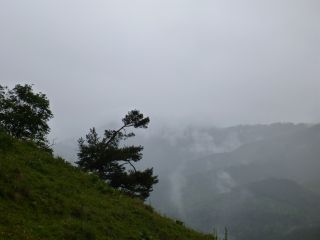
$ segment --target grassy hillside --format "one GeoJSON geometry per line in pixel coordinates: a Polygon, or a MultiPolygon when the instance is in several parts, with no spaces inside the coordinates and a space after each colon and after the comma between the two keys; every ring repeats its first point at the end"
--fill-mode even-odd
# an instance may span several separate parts
{"type": "Polygon", "coordinates": [[[115,239],[120,240],[124,239],[141,240],[153,239],[166,240],[175,239],[180,240],[195,239],[214,239],[210,236],[204,235],[188,229],[172,220],[161,216],[153,211],[151,207],[145,205],[139,200],[130,198],[111,188],[94,176],[83,173],[60,158],[54,158],[46,153],[39,150],[32,144],[13,139],[7,135],[0,132],[0,239],[44,239],[48,240],[55,239],[79,240],[84,239],[115,239]]]}

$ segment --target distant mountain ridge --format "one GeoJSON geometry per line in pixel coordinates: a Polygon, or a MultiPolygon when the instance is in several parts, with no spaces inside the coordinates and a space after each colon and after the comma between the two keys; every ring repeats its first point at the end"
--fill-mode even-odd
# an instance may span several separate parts
{"type": "MultiPolygon", "coordinates": [[[[267,190],[282,191],[292,197],[292,201],[307,198],[313,194],[309,189],[317,190],[320,185],[320,125],[312,125],[274,124],[269,126],[240,126],[225,130],[229,133],[238,131],[238,138],[244,141],[234,150],[211,154],[205,157],[184,159],[178,157],[172,161],[170,165],[172,174],[168,173],[168,182],[160,184],[161,189],[156,189],[154,195],[157,201],[153,201],[155,206],[170,214],[181,218],[194,227],[203,231],[209,231],[215,226],[222,228],[226,225],[230,226],[230,233],[238,240],[256,240],[259,232],[264,232],[265,239],[290,239],[288,234],[300,228],[300,232],[311,226],[315,229],[320,220],[315,215],[306,225],[298,220],[306,218],[304,208],[310,215],[313,211],[319,198],[315,196],[312,201],[304,201],[299,205],[292,206],[288,201],[280,201],[276,195],[265,196],[267,190]],[[160,195],[175,196],[171,202],[162,199],[160,195]],[[281,208],[294,212],[287,215],[281,213],[281,208]],[[171,185],[176,185],[174,191],[170,191],[171,185]],[[246,229],[245,224],[249,224],[252,228],[246,229]],[[246,199],[240,204],[237,200],[246,199]],[[260,192],[255,186],[263,188],[260,192]],[[276,218],[278,224],[273,224],[276,218]],[[263,221],[262,225],[256,224],[263,221]],[[278,209],[279,215],[274,209],[278,209]],[[292,219],[287,221],[286,217],[292,219]],[[263,229],[267,225],[267,230],[263,229]]],[[[227,134],[219,132],[221,139],[226,139],[227,134]]],[[[179,142],[174,147],[178,152],[180,147],[179,142]]]]}
{"type": "Polygon", "coordinates": [[[268,125],[243,125],[225,128],[198,128],[194,127],[177,131],[165,128],[151,135],[138,135],[135,142],[144,146],[144,157],[143,164],[154,169],[161,179],[148,201],[157,209],[166,215],[181,219],[187,224],[202,231],[210,231],[215,227],[222,229],[226,226],[230,227],[230,237],[239,240],[254,240],[258,239],[275,240],[297,240],[296,236],[307,233],[310,228],[310,240],[319,239],[318,228],[320,221],[312,212],[319,214],[317,201],[319,201],[317,193],[320,193],[320,125],[281,123],[275,123],[268,125]],[[263,232],[265,238],[257,237],[259,233],[263,232]],[[291,200],[287,199],[281,200],[286,195],[290,196],[291,200]]]}
{"type": "MultiPolygon", "coordinates": [[[[277,239],[290,239],[292,232],[300,230],[300,232],[311,227],[320,229],[320,195],[314,193],[304,188],[293,181],[285,179],[267,179],[236,187],[228,192],[199,203],[197,210],[193,210],[192,214],[203,220],[194,223],[197,227],[207,231],[210,230],[212,225],[220,229],[227,225],[232,235],[231,239],[258,239],[262,240],[277,239]],[[212,223],[209,226],[208,222],[212,223]]],[[[307,240],[314,240],[319,239],[317,235],[307,240]]]]}

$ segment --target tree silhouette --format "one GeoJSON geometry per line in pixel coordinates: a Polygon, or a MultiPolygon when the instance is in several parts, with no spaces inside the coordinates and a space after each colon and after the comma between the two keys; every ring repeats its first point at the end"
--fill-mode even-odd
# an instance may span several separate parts
{"type": "Polygon", "coordinates": [[[142,159],[143,146],[129,146],[121,144],[121,142],[136,135],[132,132],[126,132],[130,128],[147,128],[150,121],[149,117],[145,117],[137,110],[131,110],[122,120],[123,125],[118,130],[105,130],[104,135],[101,139],[94,128],[90,129],[89,133],[86,135],[85,139],[81,138],[78,140],[79,146],[78,159],[79,157],[78,166],[83,170],[96,173],[102,179],[108,182],[113,187],[121,190],[131,195],[142,199],[146,199],[152,190],[152,186],[158,182],[157,176],[153,176],[153,169],[151,168],[141,171],[137,170],[134,164],[142,159]]]}
{"type": "Polygon", "coordinates": [[[6,87],[0,85],[0,127],[9,134],[17,138],[34,141],[39,146],[47,150],[51,151],[46,136],[49,133],[50,129],[47,122],[54,116],[49,108],[49,101],[44,93],[34,93],[31,85],[20,85],[18,84],[11,90],[6,87]]]}

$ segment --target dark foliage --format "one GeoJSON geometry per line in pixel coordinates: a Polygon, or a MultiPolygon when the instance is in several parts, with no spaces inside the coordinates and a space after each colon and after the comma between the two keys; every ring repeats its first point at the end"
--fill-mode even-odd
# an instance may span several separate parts
{"type": "Polygon", "coordinates": [[[49,108],[49,101],[44,93],[34,93],[31,85],[17,85],[11,90],[6,87],[0,85],[0,128],[16,138],[35,141],[34,142],[39,146],[51,152],[46,136],[49,133],[50,129],[47,122],[54,116],[49,108]]]}
{"type": "Polygon", "coordinates": [[[83,137],[78,140],[79,146],[79,151],[78,155],[79,159],[77,163],[80,168],[87,171],[96,173],[102,179],[108,182],[112,187],[122,190],[130,195],[146,199],[152,190],[152,186],[158,182],[157,176],[153,176],[153,170],[152,168],[142,171],[138,171],[133,164],[141,160],[143,147],[141,146],[131,146],[119,145],[122,141],[134,136],[136,135],[132,132],[126,132],[126,128],[147,128],[150,121],[148,117],[144,117],[138,110],[132,110],[122,119],[123,125],[117,130],[105,130],[103,138],[101,140],[93,127],[86,136],[84,141],[83,137]]]}

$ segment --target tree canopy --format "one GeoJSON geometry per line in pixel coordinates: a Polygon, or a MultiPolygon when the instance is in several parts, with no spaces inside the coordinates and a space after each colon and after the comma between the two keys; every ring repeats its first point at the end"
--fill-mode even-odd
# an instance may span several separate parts
{"type": "Polygon", "coordinates": [[[21,85],[17,84],[11,91],[8,87],[0,85],[0,128],[2,129],[11,135],[17,138],[34,141],[39,146],[48,150],[50,150],[46,136],[49,133],[50,129],[48,122],[53,116],[53,115],[49,107],[49,101],[44,93],[34,93],[31,85],[21,85]]]}
{"type": "Polygon", "coordinates": [[[142,154],[143,146],[128,146],[121,143],[123,141],[136,135],[132,132],[126,132],[130,128],[147,128],[150,121],[149,117],[144,117],[144,115],[137,110],[131,110],[122,120],[122,126],[116,130],[105,130],[104,135],[101,139],[94,128],[90,129],[89,133],[86,135],[85,139],[81,138],[78,140],[79,146],[79,151],[78,156],[79,160],[77,163],[80,168],[87,171],[96,173],[101,178],[108,182],[113,187],[122,190],[130,195],[139,197],[143,199],[147,198],[152,190],[153,185],[158,182],[157,176],[153,176],[153,169],[151,168],[141,171],[137,170],[134,164],[142,159],[142,154]]]}

